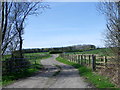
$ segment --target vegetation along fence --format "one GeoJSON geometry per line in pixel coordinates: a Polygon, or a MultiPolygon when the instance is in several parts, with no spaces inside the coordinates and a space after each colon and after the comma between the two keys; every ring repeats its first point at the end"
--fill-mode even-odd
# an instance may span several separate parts
{"type": "Polygon", "coordinates": [[[27,58],[12,58],[8,59],[4,61],[2,61],[2,74],[5,75],[12,73],[18,73],[24,71],[30,67],[30,64],[27,58]]]}
{"type": "Polygon", "coordinates": [[[20,73],[25,71],[30,68],[36,68],[36,65],[39,64],[40,64],[40,59],[45,58],[43,57],[49,56],[47,54],[45,55],[33,55],[29,56],[31,55],[26,56],[23,58],[11,58],[3,59],[2,62],[2,75],[7,75],[13,73],[20,73]]]}
{"type": "Polygon", "coordinates": [[[98,70],[96,69],[100,69],[103,68],[101,69],[108,67],[109,66],[111,62],[111,58],[106,56],[100,56],[96,54],[62,54],[60,55],[63,59],[64,58],[72,62],[79,63],[81,65],[87,66],[91,67],[93,71],[98,70]]]}

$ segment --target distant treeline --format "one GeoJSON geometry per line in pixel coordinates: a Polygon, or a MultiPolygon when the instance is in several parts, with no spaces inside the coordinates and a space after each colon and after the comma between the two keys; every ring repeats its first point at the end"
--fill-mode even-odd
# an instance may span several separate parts
{"type": "Polygon", "coordinates": [[[66,52],[80,52],[88,50],[96,49],[95,45],[76,45],[74,46],[63,47],[51,48],[43,48],[39,49],[41,48],[29,49],[23,49],[22,52],[25,53],[32,53],[45,52],[59,52],[57,53],[61,52],[59,53],[66,52]]]}

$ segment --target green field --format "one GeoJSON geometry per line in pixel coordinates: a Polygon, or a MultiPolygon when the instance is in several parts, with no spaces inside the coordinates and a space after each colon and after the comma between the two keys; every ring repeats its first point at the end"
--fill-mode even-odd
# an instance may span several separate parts
{"type": "Polygon", "coordinates": [[[111,52],[110,49],[106,48],[99,48],[101,49],[97,49],[88,51],[78,52],[73,52],[68,54],[97,54],[101,56],[108,56],[108,52],[111,52]]]}

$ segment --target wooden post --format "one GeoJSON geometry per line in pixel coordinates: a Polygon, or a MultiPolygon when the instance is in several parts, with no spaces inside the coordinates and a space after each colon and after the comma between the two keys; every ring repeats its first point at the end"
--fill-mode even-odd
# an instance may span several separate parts
{"type": "Polygon", "coordinates": [[[79,61],[80,63],[79,64],[81,65],[81,55],[79,55],[79,61]]]}
{"type": "Polygon", "coordinates": [[[104,61],[104,59],[105,58],[101,57],[101,61],[104,61]]]}
{"type": "Polygon", "coordinates": [[[70,55],[70,60],[72,63],[72,55],[70,55]]]}
{"type": "Polygon", "coordinates": [[[105,56],[104,58],[105,68],[107,64],[107,56],[105,56]]]}
{"type": "Polygon", "coordinates": [[[76,62],[76,55],[74,55],[74,62],[76,62]]]}
{"type": "Polygon", "coordinates": [[[69,62],[70,60],[70,55],[68,54],[69,62]]]}
{"type": "Polygon", "coordinates": [[[77,64],[77,55],[75,55],[75,61],[77,64]]]}
{"type": "Polygon", "coordinates": [[[88,55],[86,55],[86,65],[88,65],[88,55]]]}
{"type": "Polygon", "coordinates": [[[78,63],[78,55],[76,55],[76,63],[78,63]]]}
{"type": "Polygon", "coordinates": [[[95,71],[96,69],[96,56],[94,55],[92,55],[92,70],[95,71]]]}
{"type": "Polygon", "coordinates": [[[84,54],[84,66],[86,63],[86,56],[84,54]]]}
{"type": "Polygon", "coordinates": [[[78,64],[80,64],[80,55],[78,55],[78,64]]]}
{"type": "Polygon", "coordinates": [[[80,55],[78,55],[78,62],[80,65],[80,55]]]}
{"type": "Polygon", "coordinates": [[[76,55],[74,55],[74,61],[76,64],[76,55]]]}
{"type": "Polygon", "coordinates": [[[73,55],[71,55],[71,60],[73,63],[73,55]]]}
{"type": "Polygon", "coordinates": [[[72,54],[72,62],[74,62],[74,56],[72,54]]]}
{"type": "Polygon", "coordinates": [[[69,59],[71,62],[71,55],[69,55],[69,59]]]}
{"type": "Polygon", "coordinates": [[[76,55],[76,63],[78,63],[78,55],[76,55]]]}
{"type": "Polygon", "coordinates": [[[74,62],[76,62],[76,55],[74,55],[74,62]]]}
{"type": "Polygon", "coordinates": [[[69,57],[67,53],[67,59],[69,62],[69,57]]]}
{"type": "Polygon", "coordinates": [[[75,55],[76,63],[78,63],[77,59],[77,55],[75,55]]]}
{"type": "Polygon", "coordinates": [[[74,54],[74,62],[76,62],[76,56],[74,54]]]}
{"type": "Polygon", "coordinates": [[[70,55],[68,53],[68,59],[70,62],[70,55]]]}
{"type": "Polygon", "coordinates": [[[83,55],[81,55],[81,65],[83,65],[83,55]]]}
{"type": "Polygon", "coordinates": [[[91,63],[91,57],[90,59],[91,55],[89,55],[89,67],[91,63]]]}

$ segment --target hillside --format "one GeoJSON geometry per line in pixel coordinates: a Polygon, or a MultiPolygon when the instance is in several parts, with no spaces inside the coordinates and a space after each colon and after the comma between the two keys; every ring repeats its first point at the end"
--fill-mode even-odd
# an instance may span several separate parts
{"type": "Polygon", "coordinates": [[[89,50],[81,52],[74,52],[74,54],[98,54],[102,56],[108,56],[107,52],[110,52],[110,49],[106,48],[101,48],[99,49],[89,50]]]}

